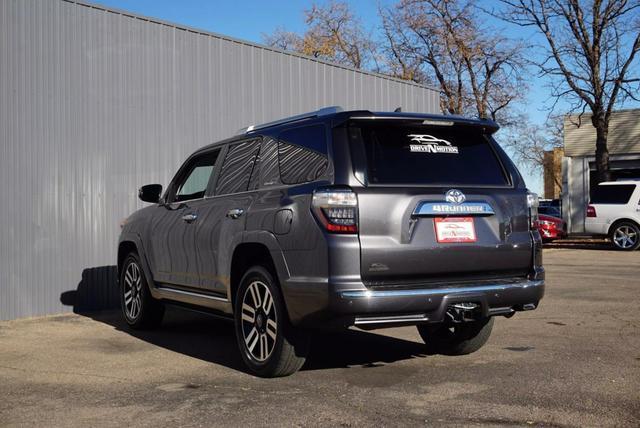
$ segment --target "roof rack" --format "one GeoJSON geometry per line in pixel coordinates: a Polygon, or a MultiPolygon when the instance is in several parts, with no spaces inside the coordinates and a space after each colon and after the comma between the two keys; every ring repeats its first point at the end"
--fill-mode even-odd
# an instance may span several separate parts
{"type": "Polygon", "coordinates": [[[301,114],[266,123],[257,125],[252,125],[245,128],[241,128],[238,132],[238,134],[244,134],[265,128],[297,121],[305,119],[319,117],[332,114],[338,113],[344,110],[339,106],[330,106],[332,107],[327,107],[311,112],[301,114]]]}

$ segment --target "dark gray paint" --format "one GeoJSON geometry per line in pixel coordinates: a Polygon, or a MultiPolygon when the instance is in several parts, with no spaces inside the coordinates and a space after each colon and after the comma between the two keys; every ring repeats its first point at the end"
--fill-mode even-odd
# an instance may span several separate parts
{"type": "MultiPolygon", "coordinates": [[[[490,214],[475,217],[477,242],[472,244],[448,244],[436,243],[432,216],[416,215],[416,209],[424,201],[443,201],[448,188],[433,186],[366,186],[353,179],[359,165],[351,157],[345,132],[339,131],[352,116],[375,115],[367,112],[345,112],[303,121],[292,126],[322,124],[330,129],[329,163],[324,175],[313,182],[295,185],[261,186],[262,178],[273,170],[273,141],[288,125],[260,130],[258,135],[263,144],[253,173],[259,178],[257,189],[230,195],[215,195],[181,204],[182,209],[198,214],[197,219],[188,225],[165,221],[151,233],[147,225],[172,213],[173,206],[163,202],[135,214],[123,231],[120,243],[126,243],[134,235],[142,242],[130,241],[144,254],[148,243],[168,236],[172,246],[158,255],[141,257],[152,282],[152,294],[157,298],[199,305],[231,316],[234,291],[243,272],[232,278],[233,258],[240,244],[261,245],[273,261],[292,324],[313,327],[342,327],[359,323],[374,326],[401,319],[403,323],[442,322],[448,305],[465,302],[479,303],[484,316],[509,315],[516,311],[535,309],[544,294],[544,270],[541,265],[540,237],[537,231],[530,231],[526,189],[519,173],[490,135],[495,129],[493,122],[460,120],[483,130],[504,167],[509,185],[493,187],[461,187],[469,202],[485,203],[491,207],[490,214]],[[344,235],[328,233],[320,225],[311,210],[313,190],[328,184],[342,186],[349,184],[358,197],[358,234],[344,235]],[[158,257],[169,257],[168,277],[159,268],[158,257]],[[237,218],[228,216],[236,208],[244,214],[237,218]]],[[[224,152],[238,142],[233,139],[201,149],[195,156],[221,147],[224,152]]],[[[255,253],[245,254],[249,266],[262,262],[255,253]]],[[[213,178],[207,194],[211,194],[219,178],[213,178]]],[[[385,120],[400,119],[401,115],[385,114],[385,120]]],[[[252,162],[253,152],[245,149],[246,161],[252,162]]],[[[256,133],[236,139],[254,138],[256,133]]],[[[171,195],[175,180],[167,192],[171,195]]],[[[421,121],[430,116],[414,117],[421,121]]]]}

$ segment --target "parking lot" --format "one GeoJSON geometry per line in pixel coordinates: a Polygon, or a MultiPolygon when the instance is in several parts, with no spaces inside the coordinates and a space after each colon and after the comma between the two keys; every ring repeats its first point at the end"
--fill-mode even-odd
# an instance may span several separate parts
{"type": "Polygon", "coordinates": [[[162,330],[142,333],[127,331],[117,313],[57,316],[0,323],[0,426],[110,426],[311,425],[352,426],[375,425],[400,426],[411,425],[638,426],[640,422],[640,332],[638,314],[640,303],[640,252],[624,253],[602,249],[551,248],[544,251],[548,282],[546,295],[539,309],[507,319],[499,318],[488,345],[476,353],[465,357],[426,356],[415,328],[388,329],[375,332],[350,331],[340,335],[316,337],[309,361],[302,371],[288,378],[266,380],[244,373],[230,324],[200,315],[171,310],[162,330]]]}

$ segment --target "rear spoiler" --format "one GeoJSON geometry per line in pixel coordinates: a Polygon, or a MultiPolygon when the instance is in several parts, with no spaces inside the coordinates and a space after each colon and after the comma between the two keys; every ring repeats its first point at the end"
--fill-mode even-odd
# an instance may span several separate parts
{"type": "Polygon", "coordinates": [[[352,112],[346,112],[336,115],[336,119],[341,118],[335,125],[338,125],[348,120],[398,121],[419,122],[424,125],[437,126],[452,126],[455,124],[482,128],[486,133],[493,134],[501,127],[495,122],[488,119],[474,119],[453,115],[434,115],[415,113],[395,113],[360,111],[354,111],[352,112]]]}

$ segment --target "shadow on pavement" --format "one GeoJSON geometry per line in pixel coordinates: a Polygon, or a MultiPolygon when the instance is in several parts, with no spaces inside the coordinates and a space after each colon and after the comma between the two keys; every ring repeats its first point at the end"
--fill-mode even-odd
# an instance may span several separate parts
{"type": "MultiPolygon", "coordinates": [[[[146,331],[132,330],[125,323],[119,311],[87,312],[82,315],[112,326],[116,329],[151,344],[198,359],[225,366],[240,371],[246,372],[238,350],[233,323],[206,315],[169,306],[165,314],[165,319],[159,329],[146,331]]],[[[332,332],[313,332],[311,349],[306,363],[302,370],[316,370],[334,368],[343,368],[355,366],[366,367],[374,367],[382,363],[387,363],[419,357],[426,357],[424,345],[420,343],[357,330],[332,332]]]]}
{"type": "MultiPolygon", "coordinates": [[[[64,305],[73,306],[73,312],[109,325],[122,332],[154,345],[195,358],[246,372],[237,345],[233,323],[204,314],[168,306],[163,323],[159,329],[144,331],[131,329],[125,323],[119,310],[119,301],[116,282],[116,266],[105,266],[83,270],[82,278],[76,289],[61,293],[60,300],[64,305]]],[[[303,370],[313,370],[354,366],[373,367],[380,364],[426,356],[424,344],[357,330],[348,330],[335,332],[314,332],[309,356],[303,370]]]]}

